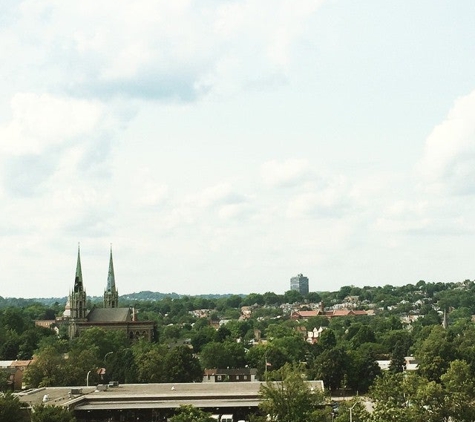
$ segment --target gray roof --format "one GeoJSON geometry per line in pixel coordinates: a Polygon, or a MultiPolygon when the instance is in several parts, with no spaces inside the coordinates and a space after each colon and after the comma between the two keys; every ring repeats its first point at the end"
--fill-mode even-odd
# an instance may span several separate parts
{"type": "Polygon", "coordinates": [[[88,313],[87,318],[88,322],[124,322],[132,320],[131,315],[131,310],[128,308],[94,308],[88,313]]]}
{"type": "MultiPolygon", "coordinates": [[[[218,383],[135,384],[126,384],[109,388],[105,391],[97,391],[95,387],[50,387],[28,390],[17,395],[21,401],[32,405],[41,403],[44,395],[48,395],[50,404],[61,406],[74,407],[78,411],[126,409],[166,408],[172,409],[184,404],[190,404],[200,408],[257,407],[261,399],[259,392],[262,382],[222,382],[218,383]],[[81,394],[72,395],[72,388],[81,390],[81,394]]],[[[310,386],[317,389],[323,390],[323,381],[307,381],[310,386]]]]}

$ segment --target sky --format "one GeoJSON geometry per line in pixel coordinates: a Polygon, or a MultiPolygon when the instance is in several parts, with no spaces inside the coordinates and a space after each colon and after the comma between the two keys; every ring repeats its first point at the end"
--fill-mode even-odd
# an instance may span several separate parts
{"type": "Polygon", "coordinates": [[[112,0],[69,2],[57,0],[1,0],[0,31],[0,297],[64,297],[73,288],[78,246],[80,242],[84,284],[88,295],[102,295],[107,282],[109,251],[112,244],[116,282],[120,295],[145,290],[178,294],[283,293],[290,289],[290,278],[301,272],[309,278],[310,291],[334,291],[343,286],[405,285],[419,282],[456,282],[475,278],[475,2],[471,0],[358,0],[112,0]]]}

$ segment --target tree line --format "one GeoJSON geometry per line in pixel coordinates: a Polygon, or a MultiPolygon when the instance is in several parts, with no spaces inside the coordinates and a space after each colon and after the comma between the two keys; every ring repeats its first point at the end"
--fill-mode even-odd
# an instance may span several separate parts
{"type": "MultiPolygon", "coordinates": [[[[385,408],[394,402],[408,414],[416,411],[412,403],[424,403],[416,418],[429,420],[428,409],[438,417],[455,419],[454,413],[458,408],[463,415],[471,413],[472,387],[467,380],[475,377],[475,356],[473,349],[475,329],[470,316],[475,313],[474,282],[429,284],[421,281],[415,285],[362,288],[346,286],[335,292],[321,292],[302,297],[296,292],[286,292],[285,296],[271,293],[211,298],[188,296],[136,303],[140,319],[156,321],[157,326],[156,341],[130,343],[122,333],[92,328],[76,339],[69,340],[64,330],[57,335],[53,330],[34,326],[35,319],[49,319],[61,313],[61,304],[45,305],[30,302],[27,306],[11,306],[0,309],[0,359],[5,360],[36,358],[25,374],[25,380],[32,386],[84,385],[89,380],[90,384],[113,380],[123,383],[148,382],[200,382],[204,368],[258,368],[258,378],[270,381],[282,378],[282,370],[289,365],[302,365],[306,379],[321,379],[332,393],[343,391],[353,394],[370,394],[376,405],[374,415],[382,414],[381,421],[394,410],[385,408]],[[303,309],[317,298],[328,305],[342,301],[349,296],[358,296],[360,308],[372,306],[377,309],[376,316],[342,317],[329,319],[320,316],[304,320],[292,320],[280,305],[286,300],[300,302],[303,309]],[[386,391],[390,385],[398,385],[406,398],[404,407],[398,397],[391,401],[378,391],[386,391]],[[420,364],[416,375],[404,372],[404,356],[414,355],[420,364]],[[321,334],[317,343],[306,342],[305,333],[319,327],[321,334]],[[253,310],[249,319],[239,320],[241,306],[251,306],[253,310]],[[380,359],[390,359],[390,369],[383,374],[376,362],[380,359]],[[466,396],[448,392],[466,381],[466,396]],[[410,325],[405,324],[401,317],[409,314],[415,317],[410,325]],[[441,413],[431,399],[441,408],[453,410],[449,417],[441,413]],[[448,314],[448,327],[441,327],[443,311],[448,314]],[[468,409],[460,410],[461,396],[470,405],[468,409]],[[206,317],[200,317],[192,311],[207,309],[206,317]],[[444,399],[444,405],[440,404],[440,397],[451,397],[444,399]]],[[[7,388],[6,381],[1,378],[0,388],[7,388]]]]}

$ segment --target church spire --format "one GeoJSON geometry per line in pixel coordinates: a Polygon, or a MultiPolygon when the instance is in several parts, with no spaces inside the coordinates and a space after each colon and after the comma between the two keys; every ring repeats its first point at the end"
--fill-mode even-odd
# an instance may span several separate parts
{"type": "Polygon", "coordinates": [[[110,247],[110,255],[109,266],[107,284],[107,291],[113,292],[116,290],[115,283],[115,279],[113,263],[112,250],[112,244],[110,247]]]}
{"type": "Polygon", "coordinates": [[[70,305],[70,319],[69,332],[71,338],[77,335],[78,329],[76,324],[78,320],[83,320],[86,316],[87,312],[86,305],[87,298],[85,289],[84,291],[80,254],[80,246],[78,242],[78,253],[74,287],[72,292],[70,293],[68,301],[70,305]]]}
{"type": "Polygon", "coordinates": [[[116,288],[112,252],[112,246],[111,244],[110,251],[109,268],[108,272],[107,285],[106,289],[104,292],[104,308],[114,308],[118,307],[118,292],[116,288]]]}
{"type": "Polygon", "coordinates": [[[75,292],[79,292],[83,291],[83,282],[81,265],[80,252],[80,245],[78,242],[78,250],[77,263],[75,276],[74,291],[75,292]]]}

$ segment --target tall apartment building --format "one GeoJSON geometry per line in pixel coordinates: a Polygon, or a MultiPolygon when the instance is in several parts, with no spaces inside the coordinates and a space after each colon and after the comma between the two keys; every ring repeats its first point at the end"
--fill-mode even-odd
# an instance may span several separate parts
{"type": "Polygon", "coordinates": [[[296,277],[292,277],[290,280],[290,290],[295,290],[299,291],[301,295],[307,295],[309,292],[309,279],[302,274],[298,274],[296,277]]]}

